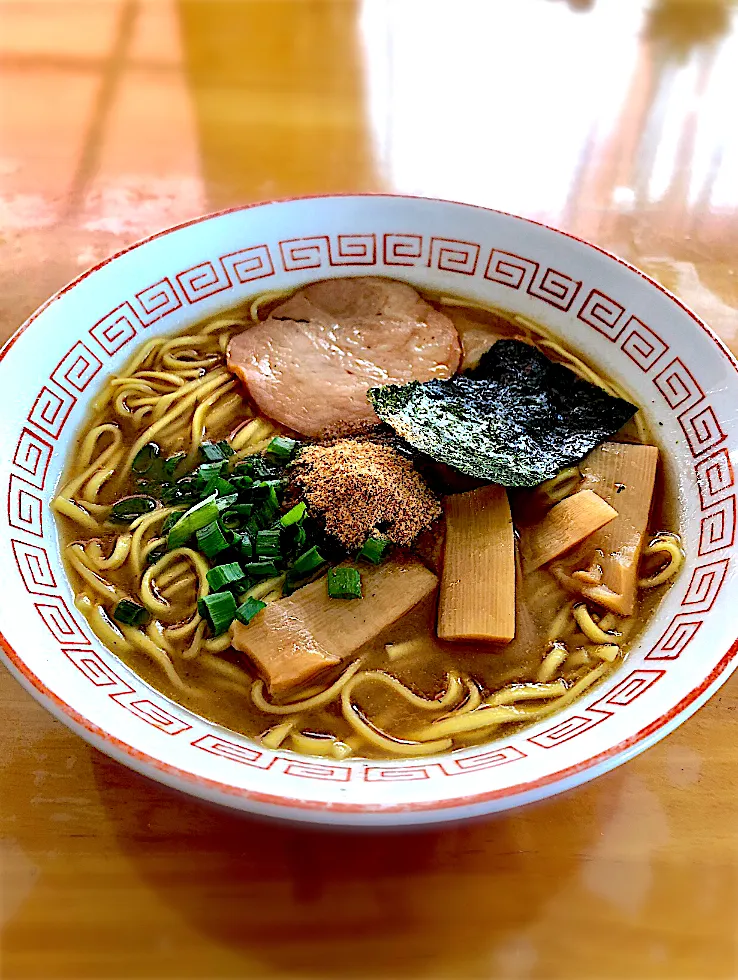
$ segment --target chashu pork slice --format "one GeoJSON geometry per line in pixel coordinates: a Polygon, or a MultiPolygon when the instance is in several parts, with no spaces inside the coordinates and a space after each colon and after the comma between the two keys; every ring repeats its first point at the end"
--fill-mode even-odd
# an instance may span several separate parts
{"type": "Polygon", "coordinates": [[[377,420],[365,394],[371,386],[450,378],[458,370],[462,347],[453,321],[434,309],[409,285],[377,278],[350,278],[322,281],[304,287],[270,313],[268,318],[232,338],[228,350],[228,367],[246,384],[250,396],[265,415],[306,436],[316,436],[334,424],[377,420]]]}

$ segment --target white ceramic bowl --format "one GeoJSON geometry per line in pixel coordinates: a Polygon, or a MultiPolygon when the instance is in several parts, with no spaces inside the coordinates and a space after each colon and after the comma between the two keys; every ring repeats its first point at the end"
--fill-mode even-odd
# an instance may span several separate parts
{"type": "Polygon", "coordinates": [[[0,354],[0,483],[3,517],[0,532],[0,638],[9,670],[42,704],[92,744],[125,764],[191,794],[244,810],[326,824],[417,824],[492,812],[551,795],[605,772],[653,744],[698,708],[735,668],[736,499],[733,461],[738,453],[738,365],[701,320],[650,278],[592,245],[519,217],[461,204],[390,196],[345,196],[294,200],[237,209],[196,220],[154,236],[103,262],[58,293],[25,323],[0,354]],[[528,315],[545,324],[611,374],[644,408],[666,451],[665,462],[678,489],[688,558],[685,567],[620,671],[561,714],[517,735],[455,753],[421,760],[331,762],[271,751],[196,716],[154,691],[99,642],[76,611],[62,567],[49,501],[92,396],[146,338],[175,331],[261,291],[291,287],[326,277],[368,274],[400,278],[422,287],[442,289],[528,315]]]}

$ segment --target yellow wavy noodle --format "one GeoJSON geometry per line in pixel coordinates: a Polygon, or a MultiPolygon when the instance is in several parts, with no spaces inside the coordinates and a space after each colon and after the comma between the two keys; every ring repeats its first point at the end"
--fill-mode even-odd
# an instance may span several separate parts
{"type": "MultiPolygon", "coordinates": [[[[135,578],[140,579],[146,563],[147,554],[145,540],[147,535],[151,533],[156,526],[161,526],[168,516],[176,510],[172,507],[162,507],[150,514],[144,515],[129,525],[133,533],[129,558],[135,578]]],[[[156,540],[160,540],[157,536],[156,540]]],[[[147,544],[151,544],[150,540],[147,544]]]]}
{"type": "Polygon", "coordinates": [[[673,578],[679,571],[684,563],[685,557],[679,537],[673,534],[662,533],[651,540],[645,547],[643,551],[644,558],[664,554],[668,556],[667,564],[652,575],[639,579],[638,584],[640,588],[649,589],[662,585],[673,578]]]}
{"type": "Polygon", "coordinates": [[[109,556],[105,557],[100,539],[92,538],[87,544],[85,551],[91,565],[97,572],[114,570],[119,568],[129,559],[133,539],[131,533],[122,533],[115,540],[113,548],[109,556]]]}
{"type": "Polygon", "coordinates": [[[250,319],[255,322],[259,322],[259,312],[262,307],[272,305],[280,300],[288,298],[292,294],[293,290],[281,290],[279,291],[273,291],[261,294],[250,303],[248,311],[250,319]]]}
{"type": "Polygon", "coordinates": [[[473,680],[467,677],[466,682],[468,693],[467,699],[456,709],[456,714],[467,713],[476,709],[482,703],[482,694],[477,683],[473,680]]]}
{"type": "Polygon", "coordinates": [[[357,660],[348,667],[335,682],[323,691],[313,696],[290,703],[281,704],[274,704],[266,700],[264,696],[264,685],[262,680],[256,680],[253,684],[251,690],[251,697],[256,707],[264,713],[278,715],[288,715],[316,709],[324,706],[332,702],[356,673],[361,665],[361,661],[357,660]]]}
{"type": "Polygon", "coordinates": [[[602,663],[568,688],[559,686],[555,689],[563,692],[557,696],[553,695],[554,688],[550,685],[550,699],[544,707],[530,709],[520,706],[527,698],[520,697],[508,704],[482,704],[476,710],[462,716],[454,715],[434,722],[415,735],[419,741],[427,742],[445,737],[452,737],[477,729],[490,729],[511,723],[518,724],[539,720],[566,707],[586,690],[600,680],[609,667],[608,663],[602,663]]]}
{"type": "Polygon", "coordinates": [[[622,633],[618,631],[610,629],[605,629],[593,619],[592,615],[585,603],[575,603],[573,607],[573,616],[577,624],[585,636],[594,643],[603,644],[614,644],[618,645],[622,640],[622,633]]]}
{"type": "Polygon", "coordinates": [[[330,735],[313,735],[292,731],[290,735],[290,740],[294,748],[305,754],[331,757],[338,760],[344,759],[351,755],[352,749],[348,744],[330,735]]]}
{"type": "Polygon", "coordinates": [[[293,730],[298,722],[298,718],[294,718],[280,723],[264,732],[260,737],[261,743],[267,748],[274,750],[278,749],[293,730]]]}
{"type": "Polygon", "coordinates": [[[354,689],[361,684],[370,682],[387,687],[413,708],[431,711],[443,710],[464,695],[465,684],[457,673],[449,673],[447,680],[447,688],[441,699],[428,699],[417,695],[395,678],[383,671],[363,671],[343,686],[341,693],[341,702],[344,719],[358,733],[371,743],[395,755],[424,755],[445,751],[451,744],[450,739],[439,739],[421,744],[420,740],[395,737],[379,728],[368,720],[351,698],[354,689]]]}
{"type": "Polygon", "coordinates": [[[568,651],[566,645],[558,640],[552,647],[545,657],[542,664],[537,673],[536,680],[540,682],[550,682],[568,658],[568,651]]]}
{"type": "Polygon", "coordinates": [[[522,701],[546,699],[563,695],[567,689],[565,681],[560,680],[549,682],[537,682],[514,684],[500,690],[486,700],[485,704],[492,706],[515,704],[522,701]]]}

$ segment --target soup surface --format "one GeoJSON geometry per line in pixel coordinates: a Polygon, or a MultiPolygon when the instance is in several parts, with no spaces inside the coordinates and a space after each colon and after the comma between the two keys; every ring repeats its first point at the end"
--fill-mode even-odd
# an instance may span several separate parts
{"type": "MultiPolygon", "coordinates": [[[[345,280],[338,296],[322,283],[291,295],[268,294],[174,336],[150,340],[100,392],[81,431],[53,505],[76,603],[101,641],[154,687],[198,714],[268,745],[331,758],[425,755],[492,740],[561,710],[619,666],[683,560],[677,515],[655,444],[640,411],[603,437],[598,406],[589,449],[542,481],[526,469],[538,450],[494,455],[464,410],[452,417],[472,433],[461,454],[433,413],[445,396],[459,398],[472,385],[494,385],[496,407],[515,400],[511,412],[534,412],[533,421],[501,433],[503,446],[544,423],[530,388],[518,397],[513,367],[535,349],[588,383],[579,392],[583,400],[611,397],[616,415],[628,398],[599,371],[529,320],[452,297],[424,294],[385,280],[345,280]],[[508,359],[494,376],[482,370],[498,341],[508,359]],[[507,474],[505,487],[475,475],[476,465],[507,474]],[[428,392],[430,414],[415,426],[415,398],[428,392]],[[381,400],[387,392],[409,398],[400,405],[381,400]]],[[[557,416],[555,426],[565,425],[582,414],[581,405],[557,416]]],[[[547,369],[542,357],[520,371],[527,376],[547,369]]],[[[543,444],[561,441],[557,428],[543,444]]]]}

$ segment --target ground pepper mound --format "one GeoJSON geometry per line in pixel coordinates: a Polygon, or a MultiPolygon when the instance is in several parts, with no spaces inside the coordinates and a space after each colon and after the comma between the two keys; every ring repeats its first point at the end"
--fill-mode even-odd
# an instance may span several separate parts
{"type": "Polygon", "coordinates": [[[408,546],[441,515],[441,504],[411,462],[390,446],[360,439],[340,439],[329,444],[308,446],[301,451],[290,472],[293,495],[305,500],[310,513],[324,523],[326,533],[335,538],[349,551],[360,548],[369,536],[385,537],[397,545],[408,546]]]}

